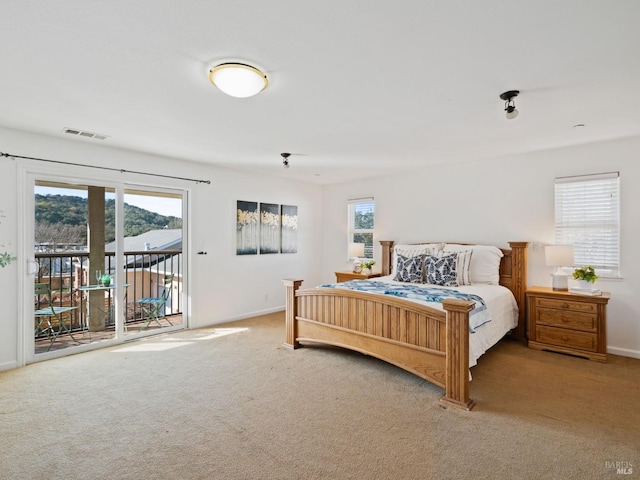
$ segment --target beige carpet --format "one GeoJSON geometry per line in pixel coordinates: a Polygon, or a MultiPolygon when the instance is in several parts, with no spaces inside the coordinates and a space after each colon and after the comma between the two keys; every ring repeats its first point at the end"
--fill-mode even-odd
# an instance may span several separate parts
{"type": "Polygon", "coordinates": [[[529,350],[521,344],[505,340],[481,358],[474,370],[471,394],[477,405],[471,413],[439,406],[440,389],[391,365],[345,350],[319,346],[292,351],[283,348],[283,314],[276,314],[211,328],[174,333],[0,373],[0,478],[5,479],[437,479],[616,479],[615,462],[630,462],[633,473],[622,478],[640,478],[640,361],[614,356],[606,365],[552,353],[529,350]]]}

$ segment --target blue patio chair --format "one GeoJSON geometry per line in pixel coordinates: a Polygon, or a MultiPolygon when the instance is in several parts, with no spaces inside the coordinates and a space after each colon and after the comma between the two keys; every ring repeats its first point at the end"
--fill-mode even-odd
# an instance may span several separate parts
{"type": "Polygon", "coordinates": [[[164,281],[163,279],[164,290],[160,297],[147,297],[139,299],[134,302],[139,305],[146,317],[142,325],[139,330],[140,331],[149,326],[151,322],[155,322],[161,327],[163,326],[160,321],[160,317],[165,317],[165,319],[171,326],[173,325],[169,319],[165,315],[164,310],[170,296],[174,275],[172,274],[164,275],[164,281]]]}
{"type": "Polygon", "coordinates": [[[36,318],[35,335],[36,339],[45,333],[50,342],[47,352],[49,351],[55,342],[62,333],[67,333],[75,343],[76,341],[70,329],[66,324],[63,318],[64,314],[78,308],[78,306],[54,306],[51,296],[51,290],[48,283],[35,283],[34,292],[36,299],[36,305],[47,304],[47,306],[35,310],[34,315],[36,318]],[[52,318],[57,319],[57,327],[52,322],[52,318]]]}

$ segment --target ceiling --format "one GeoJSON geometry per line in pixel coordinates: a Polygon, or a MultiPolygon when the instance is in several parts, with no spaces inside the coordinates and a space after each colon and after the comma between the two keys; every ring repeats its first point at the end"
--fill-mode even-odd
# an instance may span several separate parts
{"type": "Polygon", "coordinates": [[[437,1],[327,0],[320,1],[280,0],[271,3],[263,0],[110,0],[3,0],[0,21],[0,125],[96,145],[111,146],[314,183],[327,184],[418,169],[442,163],[478,161],[501,156],[640,135],[640,3],[636,0],[437,1]],[[208,68],[222,60],[241,60],[262,68],[269,76],[270,86],[258,96],[244,99],[226,96],[208,81],[208,68]],[[516,105],[520,113],[517,119],[506,120],[500,93],[519,88],[516,105]],[[72,136],[62,131],[67,127],[108,136],[103,140],[72,136]],[[289,170],[282,167],[280,152],[292,152],[289,170]]]}

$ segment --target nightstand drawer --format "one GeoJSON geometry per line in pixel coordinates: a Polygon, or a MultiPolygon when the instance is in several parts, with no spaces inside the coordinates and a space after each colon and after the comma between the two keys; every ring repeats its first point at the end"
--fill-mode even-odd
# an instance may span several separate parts
{"type": "Polygon", "coordinates": [[[574,311],[568,311],[545,308],[540,308],[536,310],[536,324],[573,329],[589,332],[598,332],[598,318],[596,313],[591,314],[587,313],[578,313],[574,311]]]}
{"type": "Polygon", "coordinates": [[[594,334],[558,328],[542,326],[536,326],[536,341],[546,344],[594,352],[598,352],[598,336],[594,334]]]}
{"type": "Polygon", "coordinates": [[[552,308],[562,310],[570,310],[574,312],[592,313],[597,314],[597,304],[561,299],[538,297],[534,300],[538,308],[552,308]]]}

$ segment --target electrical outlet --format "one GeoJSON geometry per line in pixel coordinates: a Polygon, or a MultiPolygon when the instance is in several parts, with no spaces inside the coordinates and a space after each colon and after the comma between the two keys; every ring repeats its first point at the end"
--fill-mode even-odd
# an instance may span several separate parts
{"type": "Polygon", "coordinates": [[[269,297],[268,299],[268,293],[265,293],[264,296],[264,300],[267,301],[268,301],[269,297]]]}

